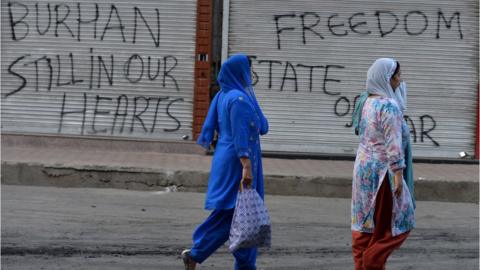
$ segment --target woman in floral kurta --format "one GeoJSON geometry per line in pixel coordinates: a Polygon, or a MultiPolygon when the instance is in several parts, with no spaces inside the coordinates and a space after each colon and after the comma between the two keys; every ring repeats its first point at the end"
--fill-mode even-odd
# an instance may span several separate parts
{"type": "Polygon", "coordinates": [[[401,245],[415,225],[413,201],[408,186],[403,178],[403,171],[405,164],[402,142],[403,138],[408,138],[408,134],[402,134],[402,130],[409,130],[401,127],[404,122],[402,113],[397,103],[391,95],[400,82],[400,71],[394,59],[380,58],[370,68],[367,75],[367,91],[369,95],[363,107],[359,124],[359,131],[360,141],[355,163],[352,187],[352,213],[351,217],[352,239],[352,245],[355,263],[355,269],[383,269],[389,255],[401,245]]]}

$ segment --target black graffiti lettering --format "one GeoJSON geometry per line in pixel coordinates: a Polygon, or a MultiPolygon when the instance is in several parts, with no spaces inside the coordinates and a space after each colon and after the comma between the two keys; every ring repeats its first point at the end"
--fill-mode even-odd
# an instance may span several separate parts
{"type": "Polygon", "coordinates": [[[47,57],[46,59],[49,70],[49,82],[47,90],[50,91],[51,91],[53,80],[53,67],[52,63],[51,58],[47,57]]]}
{"type": "Polygon", "coordinates": [[[170,78],[171,80],[174,84],[177,91],[180,91],[177,81],[174,76],[170,75],[170,71],[171,72],[174,70],[178,63],[177,57],[170,55],[164,57],[164,66],[163,79],[162,84],[165,89],[166,85],[166,77],[170,78]],[[170,59],[171,59],[175,62],[174,63],[170,68],[169,66],[167,71],[168,61],[170,59]]]}
{"type": "MultiPolygon", "coordinates": [[[[342,19],[341,13],[333,13],[325,15],[326,20],[322,21],[319,14],[311,11],[300,13],[291,13],[274,16],[277,40],[277,49],[281,50],[281,34],[285,31],[294,31],[298,28],[292,27],[280,27],[280,19],[284,17],[293,18],[299,17],[302,31],[301,40],[302,44],[307,44],[307,32],[309,32],[321,40],[326,38],[322,33],[322,27],[326,28],[331,36],[338,37],[348,36],[350,30],[355,33],[361,35],[370,35],[372,32],[368,25],[371,19],[376,19],[379,36],[383,38],[398,30],[397,29],[402,22],[404,31],[407,36],[418,36],[424,34],[429,27],[429,18],[426,13],[419,10],[411,10],[400,15],[390,10],[376,10],[371,13],[359,12],[351,14],[348,18],[348,26],[345,19],[342,19]],[[399,18],[403,18],[401,23],[399,18]]],[[[461,24],[461,16],[460,12],[455,12],[449,17],[445,15],[440,8],[437,15],[437,21],[436,38],[440,39],[440,29],[445,27],[448,29],[455,28],[455,22],[458,29],[459,38],[463,40],[463,34],[461,24]]],[[[300,38],[299,32],[295,33],[297,38],[300,38]]]]}
{"type": "Polygon", "coordinates": [[[38,92],[39,90],[39,69],[40,71],[38,64],[41,61],[45,60],[49,69],[49,77],[47,90],[50,91],[51,91],[53,76],[53,67],[51,63],[51,59],[46,56],[43,56],[33,61],[27,62],[23,65],[26,66],[27,66],[31,64],[34,64],[35,68],[35,91],[38,92]]]}
{"type": "Polygon", "coordinates": [[[118,29],[120,32],[122,36],[123,42],[126,42],[124,31],[125,26],[123,25],[122,20],[115,5],[112,4],[110,10],[110,12],[109,17],[105,26],[102,34],[101,39],[103,41],[107,30],[116,29],[118,29]],[[115,12],[116,17],[118,22],[117,21],[117,25],[110,26],[110,24],[113,12],[115,12]]]}
{"type": "Polygon", "coordinates": [[[27,16],[29,14],[29,10],[27,6],[21,3],[15,2],[8,2],[8,6],[9,20],[11,30],[12,40],[17,41],[23,40],[24,39],[28,36],[29,32],[29,26],[24,20],[27,16]],[[25,12],[24,13],[21,17],[22,18],[16,19],[14,21],[14,16],[12,10],[12,6],[19,6],[23,8],[25,12]],[[23,36],[19,37],[17,35],[16,28],[19,24],[24,26],[23,28],[25,32],[23,36]]]}
{"type": "Polygon", "coordinates": [[[118,116],[123,117],[123,118],[120,129],[120,134],[123,133],[124,128],[126,119],[128,114],[128,97],[125,95],[119,95],[117,99],[117,104],[115,112],[111,130],[111,134],[114,134],[115,129],[117,121],[118,116]],[[121,114],[120,112],[120,105],[122,104],[122,100],[124,100],[125,105],[121,114]]]}
{"type": "Polygon", "coordinates": [[[63,98],[60,114],[60,120],[59,124],[58,133],[61,133],[63,125],[64,116],[68,114],[75,114],[80,113],[84,116],[82,118],[81,131],[82,136],[84,133],[84,129],[86,117],[87,109],[87,95],[85,92],[83,95],[83,109],[80,110],[66,111],[65,110],[66,97],[66,93],[64,93],[63,98]]]}
{"type": "MultiPolygon", "coordinates": [[[[115,59],[115,55],[111,54],[107,56],[98,55],[94,54],[93,48],[89,48],[89,56],[85,58],[88,70],[80,70],[86,73],[83,78],[78,66],[83,67],[77,63],[78,57],[71,52],[66,55],[55,54],[52,59],[46,55],[35,58],[29,59],[30,55],[24,55],[11,62],[8,73],[22,80],[22,85],[18,88],[7,94],[7,96],[11,95],[21,90],[31,83],[32,90],[36,92],[40,91],[42,82],[42,78],[48,76],[48,92],[52,89],[52,80],[55,88],[61,88],[67,86],[73,86],[84,83],[88,85],[88,90],[96,89],[100,89],[106,85],[113,86],[118,77],[116,69],[118,69],[115,59]],[[31,67],[31,72],[24,72],[22,67],[31,67]]],[[[148,71],[143,57],[137,54],[133,54],[124,62],[123,71],[120,71],[129,83],[139,83],[144,77],[146,71],[149,80],[154,80],[158,79],[160,74],[162,75],[162,88],[170,87],[180,92],[179,84],[174,74],[175,74],[178,64],[176,57],[170,55],[163,57],[163,63],[161,63],[162,59],[153,58],[149,55],[148,71]],[[158,62],[155,65],[151,60],[158,62]]]]}
{"type": "Polygon", "coordinates": [[[282,63],[281,61],[269,60],[259,60],[258,62],[259,64],[268,63],[269,65],[269,78],[268,89],[271,89],[272,87],[272,65],[275,64],[282,65],[282,63]]]}
{"type": "Polygon", "coordinates": [[[425,31],[428,27],[428,19],[426,15],[423,12],[419,11],[409,11],[404,17],[404,25],[406,33],[413,36],[420,35],[425,32],[425,31]],[[413,32],[409,29],[408,24],[408,20],[409,16],[414,15],[412,14],[416,14],[422,16],[424,21],[424,25],[422,29],[416,32],[413,32]]]}
{"type": "Polygon", "coordinates": [[[93,87],[93,81],[94,65],[94,61],[93,48],[90,48],[90,68],[89,85],[89,86],[90,91],[93,87]]]}
{"type": "Polygon", "coordinates": [[[460,36],[460,39],[463,39],[463,34],[461,28],[460,18],[460,14],[459,12],[455,12],[450,18],[447,22],[447,20],[441,10],[438,11],[437,28],[436,39],[439,39],[440,37],[440,19],[442,19],[445,24],[445,25],[449,30],[452,26],[452,22],[455,18],[456,19],[458,27],[458,31],[460,36]]]}
{"type": "Polygon", "coordinates": [[[100,88],[101,88],[102,75],[102,69],[104,70],[108,81],[110,86],[114,85],[113,84],[114,74],[114,57],[112,53],[110,56],[111,63],[110,64],[110,73],[109,73],[106,65],[102,57],[103,56],[97,56],[98,60],[98,83],[97,87],[100,88]]]}
{"type": "Polygon", "coordinates": [[[25,87],[27,83],[27,79],[25,77],[14,71],[13,72],[13,67],[19,62],[24,59],[24,58],[29,56],[28,54],[19,57],[10,64],[7,70],[8,70],[8,73],[12,74],[12,75],[17,77],[22,80],[22,84],[16,89],[6,94],[5,97],[8,97],[20,91],[25,87]]]}
{"type": "MultiPolygon", "coordinates": [[[[56,85],[57,87],[69,85],[75,85],[75,84],[83,82],[83,80],[79,80],[75,79],[75,73],[74,62],[73,53],[69,53],[70,64],[71,74],[70,76],[70,80],[65,82],[61,82],[62,74],[62,70],[61,57],[60,55],[56,55],[57,63],[58,67],[57,68],[57,76],[56,85]]],[[[49,68],[52,69],[51,63],[48,58],[46,59],[49,64],[49,68]]],[[[50,76],[51,80],[52,76],[50,76]]]]}
{"type": "Polygon", "coordinates": [[[413,121],[409,116],[404,116],[405,121],[410,125],[410,134],[413,135],[413,142],[416,143],[417,141],[417,133],[414,122],[413,121]]]}
{"type": "Polygon", "coordinates": [[[150,98],[150,100],[152,100],[156,99],[157,101],[155,108],[154,118],[153,121],[152,126],[150,130],[150,133],[153,133],[155,129],[156,125],[157,119],[159,108],[159,106],[162,100],[168,100],[168,97],[159,97],[157,98],[150,98]]]}
{"type": "Polygon", "coordinates": [[[99,115],[106,115],[110,114],[110,110],[100,110],[98,109],[100,101],[104,100],[107,101],[112,101],[112,98],[106,97],[102,97],[98,95],[96,95],[96,99],[95,106],[93,114],[93,119],[91,127],[92,129],[91,134],[105,133],[107,132],[107,128],[101,129],[102,130],[97,130],[95,126],[96,122],[96,116],[99,115]]]}
{"type": "Polygon", "coordinates": [[[93,38],[96,39],[97,33],[97,23],[100,15],[99,12],[99,7],[97,3],[94,4],[95,8],[95,14],[93,19],[89,20],[82,20],[81,4],[79,1],[77,4],[78,17],[77,18],[77,39],[80,43],[81,39],[81,29],[82,25],[87,24],[93,23],[94,24],[93,33],[93,38]]]}
{"type": "Polygon", "coordinates": [[[133,41],[131,41],[135,44],[136,43],[137,25],[137,19],[139,15],[142,19],[150,34],[155,45],[155,47],[159,47],[160,41],[160,15],[159,10],[155,7],[157,22],[157,33],[156,37],[147,21],[141,12],[139,8],[135,7],[134,8],[134,20],[133,41]]]}
{"type": "Polygon", "coordinates": [[[144,71],[144,62],[141,56],[137,54],[135,54],[131,56],[130,57],[127,61],[124,66],[124,73],[125,77],[129,82],[133,83],[137,83],[142,79],[144,71]],[[131,76],[130,74],[132,69],[131,66],[133,60],[137,60],[138,59],[139,61],[140,71],[138,77],[136,78],[131,78],[131,76]]]}
{"type": "Polygon", "coordinates": [[[74,62],[73,53],[70,52],[69,55],[71,66],[71,80],[73,85],[75,85],[75,84],[83,82],[83,80],[79,80],[75,79],[75,75],[74,66],[75,66],[74,62]]]}
{"type": "Polygon", "coordinates": [[[295,68],[291,63],[287,61],[285,67],[282,79],[282,83],[280,89],[280,91],[283,91],[285,83],[286,80],[290,80],[293,81],[295,86],[294,91],[297,92],[298,92],[297,74],[295,68]],[[289,66],[291,71],[292,69],[293,77],[289,77],[288,74],[289,66]]]}
{"type": "Polygon", "coordinates": [[[165,128],[164,131],[167,132],[173,132],[179,130],[181,126],[181,122],[174,116],[171,114],[170,109],[173,104],[177,102],[182,101],[183,103],[184,99],[182,98],[178,98],[173,100],[167,105],[166,112],[166,114],[177,123],[177,126],[175,128],[169,129],[165,128]]]}
{"type": "Polygon", "coordinates": [[[435,146],[439,146],[441,145],[428,134],[436,128],[436,122],[433,117],[432,117],[429,115],[422,115],[421,117],[420,115],[421,127],[421,134],[420,138],[421,142],[424,142],[424,136],[430,139],[435,146]],[[431,120],[432,124],[432,125],[429,130],[425,130],[425,123],[424,119],[428,119],[427,118],[431,120]]]}
{"type": "Polygon", "coordinates": [[[348,98],[344,96],[341,97],[336,100],[334,107],[334,112],[336,116],[338,116],[342,117],[349,114],[350,110],[350,102],[348,98]],[[340,103],[343,101],[345,108],[343,112],[339,112],[338,108],[340,103]]]}
{"type": "MultiPolygon", "coordinates": [[[[161,43],[160,12],[158,8],[147,10],[152,14],[146,14],[146,10],[136,6],[132,7],[128,17],[132,20],[122,19],[120,10],[114,3],[104,8],[97,3],[76,2],[76,6],[63,2],[56,4],[45,2],[32,2],[31,6],[18,2],[12,1],[8,4],[8,14],[12,40],[20,41],[35,33],[43,36],[51,32],[54,37],[62,38],[62,34],[72,37],[79,42],[86,37],[85,26],[91,26],[90,34],[94,41],[100,35],[100,41],[105,41],[107,33],[111,35],[115,34],[117,39],[121,38],[123,42],[127,42],[127,35],[132,44],[137,44],[140,38],[144,41],[149,38],[152,42],[157,49],[161,43]],[[98,27],[103,33],[98,33],[98,27]],[[31,25],[32,32],[28,31],[31,25]],[[102,21],[102,26],[97,25],[102,21]],[[90,8],[86,9],[89,4],[90,8]]],[[[375,10],[369,13],[357,12],[342,18],[342,13],[332,13],[324,15],[324,21],[317,12],[309,10],[305,12],[292,12],[273,16],[276,32],[277,49],[280,50],[284,41],[282,34],[295,34],[299,42],[301,27],[301,44],[307,44],[307,39],[316,38],[320,40],[325,39],[327,33],[336,37],[347,36],[350,31],[362,35],[369,35],[372,29],[367,27],[370,22],[368,16],[377,21],[377,25],[380,37],[384,37],[398,30],[400,23],[399,18],[403,18],[403,28],[408,36],[416,36],[425,34],[429,28],[429,21],[435,21],[435,18],[429,18],[425,12],[418,10],[411,10],[401,14],[388,10],[375,10]],[[346,21],[348,17],[348,26],[346,21]]],[[[442,29],[455,29],[460,39],[463,39],[460,11],[447,14],[439,8],[436,14],[437,28],[430,27],[437,40],[440,36],[442,29]]]]}
{"type": "Polygon", "coordinates": [[[398,18],[393,12],[387,11],[377,11],[376,10],[375,15],[377,18],[378,26],[381,38],[393,32],[397,27],[399,23],[399,19],[398,18]],[[395,24],[388,30],[386,30],[383,28],[384,24],[382,24],[382,19],[381,21],[382,15],[383,14],[387,14],[391,16],[391,17],[395,19],[395,24]]]}
{"type": "Polygon", "coordinates": [[[63,25],[68,31],[72,37],[75,37],[74,33],[72,31],[69,26],[65,23],[65,21],[68,17],[70,13],[70,8],[68,5],[61,3],[63,4],[59,4],[55,5],[56,22],[55,23],[55,36],[58,37],[59,37],[58,32],[58,27],[59,25],[63,25]],[[66,10],[66,12],[63,18],[59,19],[59,9],[61,8],[65,8],[66,10]]]}
{"type": "Polygon", "coordinates": [[[302,26],[302,36],[303,44],[306,44],[306,38],[305,33],[307,30],[311,32],[317,36],[321,39],[324,39],[324,37],[319,33],[312,29],[315,27],[320,23],[320,16],[317,14],[313,12],[304,12],[304,13],[300,15],[302,26]],[[314,23],[307,26],[306,24],[305,26],[305,18],[309,16],[312,16],[316,18],[316,20],[314,23]]]}
{"type": "MultiPolygon", "coordinates": [[[[283,91],[289,88],[286,83],[287,80],[292,82],[292,90],[295,92],[299,92],[298,85],[308,78],[308,87],[305,91],[313,92],[316,87],[314,82],[317,77],[322,81],[322,91],[329,95],[337,95],[341,94],[329,90],[328,83],[333,82],[341,83],[341,81],[333,77],[332,76],[332,69],[343,69],[344,66],[332,64],[328,65],[310,65],[302,63],[293,63],[288,61],[268,60],[258,59],[258,64],[268,64],[268,86],[264,85],[266,89],[272,89],[275,78],[274,77],[275,71],[282,72],[281,82],[277,85],[279,86],[278,91],[283,91]],[[320,69],[325,69],[325,73],[318,76],[314,72],[320,69]],[[283,67],[282,71],[274,70],[274,65],[282,66],[283,67]],[[306,70],[298,70],[298,68],[305,68],[308,72],[308,76],[306,70]],[[298,72],[303,72],[299,76],[298,72]]],[[[259,73],[258,77],[260,82],[263,74],[266,78],[267,74],[266,74],[259,73]]]]}
{"type": "Polygon", "coordinates": [[[285,17],[292,18],[296,17],[295,13],[291,13],[287,14],[279,15],[274,15],[275,25],[276,25],[277,43],[277,49],[280,50],[281,48],[280,34],[284,31],[288,30],[292,31],[296,28],[292,27],[286,27],[280,28],[279,25],[279,21],[280,19],[285,17]]]}
{"type": "Polygon", "coordinates": [[[304,67],[309,69],[309,92],[312,92],[313,86],[313,72],[315,68],[325,68],[325,67],[320,65],[310,66],[312,65],[297,64],[297,67],[304,67]]]}
{"type": "Polygon", "coordinates": [[[24,63],[24,66],[28,66],[28,65],[33,63],[35,67],[35,91],[38,92],[39,90],[39,73],[38,62],[47,58],[46,57],[45,55],[44,57],[37,59],[31,62],[28,62],[24,63]]]}
{"type": "Polygon", "coordinates": [[[56,85],[57,87],[64,86],[72,84],[72,81],[64,82],[60,82],[61,80],[61,73],[62,69],[61,66],[61,62],[60,55],[56,55],[57,63],[58,67],[57,68],[57,76],[56,85]]]}
{"type": "Polygon", "coordinates": [[[367,22],[365,21],[358,22],[354,24],[353,25],[353,20],[356,18],[354,17],[363,16],[361,17],[365,16],[365,13],[361,12],[360,13],[356,13],[352,15],[349,19],[349,26],[352,31],[352,32],[363,35],[368,35],[372,32],[369,30],[368,29],[363,31],[357,30],[357,28],[363,26],[367,26],[367,22]]]}
{"type": "Polygon", "coordinates": [[[154,80],[158,77],[160,70],[160,59],[157,59],[157,67],[156,72],[154,76],[151,75],[151,58],[152,57],[148,56],[148,66],[147,73],[148,77],[150,80],[154,80]]]}
{"type": "Polygon", "coordinates": [[[116,133],[123,134],[127,118],[131,119],[129,131],[131,133],[135,132],[154,133],[157,128],[159,118],[160,107],[163,102],[165,103],[163,120],[174,120],[175,126],[171,128],[167,128],[169,124],[162,130],[165,132],[174,132],[180,129],[183,124],[175,114],[179,111],[174,105],[180,102],[184,102],[184,98],[173,98],[166,96],[151,97],[141,96],[135,96],[133,99],[133,110],[129,110],[129,97],[126,95],[121,95],[117,97],[109,97],[98,95],[88,97],[87,93],[83,93],[83,104],[77,104],[76,99],[72,99],[72,106],[76,105],[74,110],[67,111],[66,106],[67,94],[64,92],[60,113],[60,119],[58,129],[59,134],[64,129],[65,115],[82,114],[82,119],[81,134],[84,134],[87,115],[88,100],[92,98],[95,102],[93,109],[91,121],[89,124],[90,130],[88,130],[88,134],[104,134],[108,132],[112,135],[116,133]],[[111,127],[105,124],[109,118],[114,118],[111,127]],[[110,105],[116,104],[115,112],[110,109],[110,105]],[[103,116],[102,126],[100,125],[98,116],[103,116]],[[139,125],[141,129],[135,130],[139,125]],[[103,106],[107,108],[100,108],[103,106]],[[78,106],[81,106],[79,110],[78,106]]]}
{"type": "Polygon", "coordinates": [[[151,39],[153,44],[156,48],[160,48],[161,36],[161,27],[160,12],[159,8],[154,8],[150,9],[153,14],[145,14],[145,10],[137,6],[133,6],[128,16],[129,20],[123,20],[121,11],[115,4],[111,4],[107,7],[102,7],[102,4],[96,3],[84,3],[84,1],[77,1],[76,4],[59,1],[55,4],[35,1],[29,5],[14,1],[8,1],[8,20],[10,27],[12,40],[17,41],[25,39],[30,33],[30,26],[36,28],[36,33],[41,36],[51,33],[56,38],[63,38],[62,34],[73,37],[76,41],[80,42],[86,37],[84,28],[91,25],[90,37],[96,41],[98,35],[100,41],[105,41],[107,34],[116,35],[115,40],[120,37],[124,43],[127,42],[127,35],[132,44],[137,44],[140,38],[144,43],[146,39],[151,39]],[[101,21],[103,26],[98,26],[101,21]],[[30,15],[32,18],[28,20],[30,15]]]}
{"type": "Polygon", "coordinates": [[[323,83],[323,90],[325,94],[332,95],[339,95],[342,93],[338,92],[331,92],[327,90],[327,83],[330,82],[335,82],[339,83],[342,81],[337,79],[332,79],[328,78],[328,72],[330,68],[343,69],[346,67],[339,65],[326,65],[325,70],[324,78],[323,83]]]}
{"type": "Polygon", "coordinates": [[[146,128],[144,123],[140,116],[147,111],[147,110],[149,106],[149,99],[146,98],[142,96],[139,96],[134,98],[134,108],[133,115],[131,123],[130,131],[131,133],[135,130],[134,129],[135,120],[137,120],[141,123],[142,127],[145,132],[148,132],[147,128],[146,128]],[[146,101],[146,104],[143,109],[140,113],[137,113],[137,104],[138,100],[142,100],[146,101]]]}
{"type": "MultiPolygon", "coordinates": [[[[163,101],[167,101],[171,98],[167,96],[154,97],[136,96],[133,101],[134,105],[130,126],[130,133],[134,133],[136,122],[139,122],[144,133],[153,133],[156,129],[160,110],[160,106],[163,101]],[[144,114],[148,111],[152,112],[154,108],[153,117],[144,114]],[[151,120],[151,126],[147,130],[146,123],[151,120]],[[139,105],[141,103],[144,105],[139,105]]],[[[128,96],[122,95],[117,98],[117,107],[114,115],[114,119],[111,130],[111,134],[114,134],[118,117],[122,117],[123,121],[120,127],[120,133],[122,133],[125,124],[125,120],[128,115],[128,96]],[[123,107],[122,112],[120,112],[121,103],[123,107]]],[[[174,120],[177,126],[173,128],[164,128],[163,131],[168,132],[173,132],[179,130],[181,126],[181,122],[177,117],[173,115],[173,105],[176,103],[185,100],[182,98],[176,98],[166,103],[165,113],[167,118],[174,120]]]]}
{"type": "Polygon", "coordinates": [[[40,35],[44,35],[49,31],[51,24],[51,12],[50,3],[47,3],[46,8],[47,6],[48,16],[48,23],[45,30],[43,32],[40,30],[39,15],[39,10],[38,3],[35,4],[36,16],[36,27],[37,31],[40,35]]]}
{"type": "Polygon", "coordinates": [[[338,17],[338,14],[334,13],[336,14],[332,14],[328,19],[328,28],[331,33],[336,36],[344,36],[348,35],[348,31],[347,30],[343,30],[345,31],[339,33],[334,31],[334,28],[343,27],[344,27],[344,23],[343,22],[338,24],[333,24],[332,21],[335,17],[338,17]]]}

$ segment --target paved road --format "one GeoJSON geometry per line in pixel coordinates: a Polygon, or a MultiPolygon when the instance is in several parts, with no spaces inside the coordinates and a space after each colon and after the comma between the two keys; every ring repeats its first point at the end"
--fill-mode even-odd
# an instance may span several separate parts
{"type": "MultiPolygon", "coordinates": [[[[177,254],[190,244],[191,233],[195,227],[208,213],[202,210],[203,193],[173,193],[125,190],[15,186],[2,185],[2,213],[2,269],[36,269],[100,269],[105,270],[122,269],[183,269],[177,254]]],[[[258,260],[258,269],[352,269],[349,222],[350,201],[345,199],[303,197],[267,196],[266,201],[271,213],[273,225],[273,248],[262,252],[258,260]]],[[[479,226],[478,204],[427,202],[418,202],[417,215],[418,225],[402,248],[394,253],[389,262],[388,269],[463,269],[479,269],[479,226]]],[[[233,258],[223,246],[218,252],[197,269],[232,269],[233,258]]]]}

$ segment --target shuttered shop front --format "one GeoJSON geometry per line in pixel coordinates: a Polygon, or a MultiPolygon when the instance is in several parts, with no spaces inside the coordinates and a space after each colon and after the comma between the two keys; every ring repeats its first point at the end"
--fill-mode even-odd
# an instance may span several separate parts
{"type": "Polygon", "coordinates": [[[7,132],[75,135],[167,139],[181,139],[183,135],[190,135],[192,127],[192,113],[196,4],[194,0],[168,1],[38,1],[1,1],[2,22],[2,131],[7,132]]]}
{"type": "Polygon", "coordinates": [[[304,152],[328,154],[354,154],[359,141],[351,129],[351,116],[357,95],[364,90],[367,69],[377,57],[393,57],[401,63],[402,75],[408,86],[407,121],[411,128],[415,157],[428,157],[455,158],[462,150],[473,154],[476,135],[478,68],[478,1],[414,1],[255,1],[245,1],[231,0],[229,6],[228,21],[228,56],[242,51],[252,57],[257,80],[256,91],[259,100],[270,122],[271,131],[263,140],[263,149],[269,151],[304,152]]]}

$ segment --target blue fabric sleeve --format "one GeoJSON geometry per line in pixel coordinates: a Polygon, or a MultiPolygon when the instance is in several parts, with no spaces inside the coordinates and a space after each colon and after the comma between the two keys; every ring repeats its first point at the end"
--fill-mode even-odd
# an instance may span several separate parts
{"type": "Polygon", "coordinates": [[[253,111],[250,105],[246,102],[242,96],[235,99],[231,104],[230,109],[230,120],[234,145],[238,157],[250,157],[249,141],[250,135],[250,123],[252,120],[253,111]]]}
{"type": "Polygon", "coordinates": [[[260,120],[260,135],[265,135],[268,133],[269,129],[269,125],[268,121],[258,103],[258,102],[255,97],[254,94],[252,94],[254,97],[252,101],[256,111],[260,120]]]}
{"type": "Polygon", "coordinates": [[[268,133],[269,129],[269,124],[267,119],[264,115],[262,111],[260,111],[260,118],[261,124],[260,135],[266,135],[268,133]]]}
{"type": "Polygon", "coordinates": [[[218,118],[217,105],[220,93],[217,93],[210,105],[208,113],[203,125],[201,133],[197,139],[197,143],[206,149],[209,150],[210,146],[212,142],[216,131],[217,131],[218,127],[218,118]]]}

